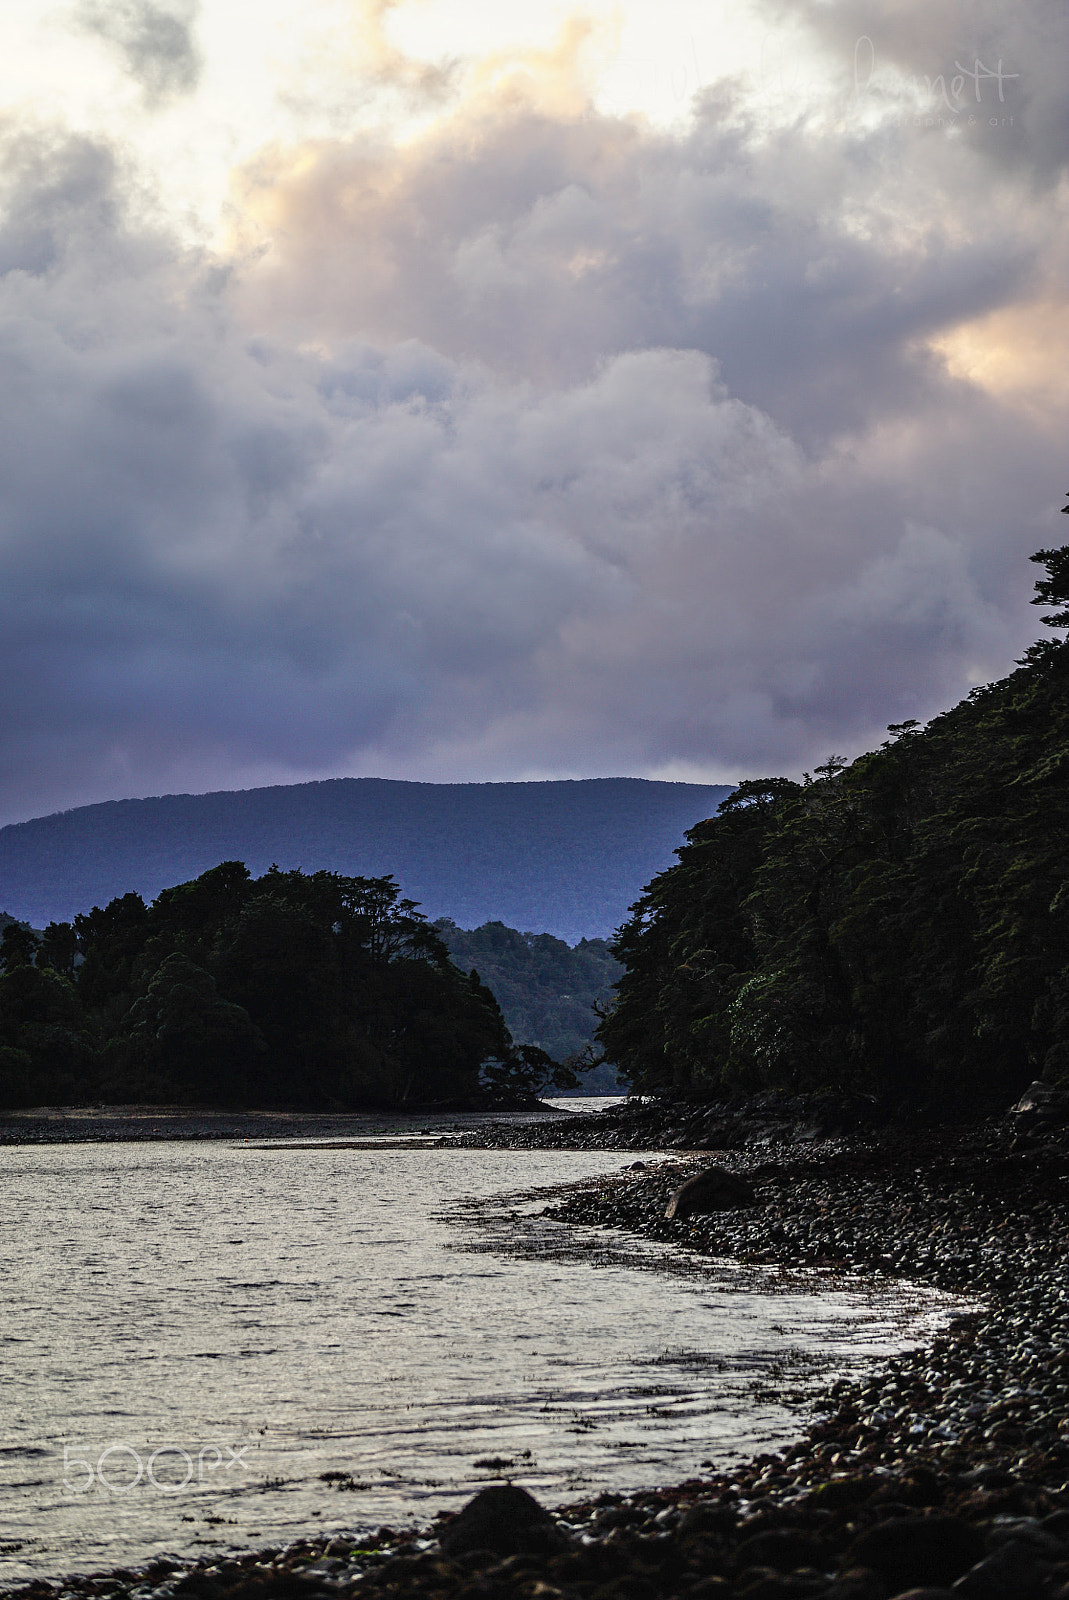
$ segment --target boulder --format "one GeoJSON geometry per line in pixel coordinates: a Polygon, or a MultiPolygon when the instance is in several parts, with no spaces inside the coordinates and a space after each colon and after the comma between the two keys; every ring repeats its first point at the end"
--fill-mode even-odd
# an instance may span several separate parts
{"type": "Polygon", "coordinates": [[[1011,1109],[1011,1115],[1028,1117],[1044,1113],[1055,1116],[1064,1115],[1069,1106],[1069,1095],[1040,1081],[1034,1081],[1011,1109]]]}
{"type": "Polygon", "coordinates": [[[571,1542],[549,1513],[524,1489],[511,1485],[484,1488],[443,1526],[438,1536],[442,1552],[451,1557],[477,1550],[486,1550],[501,1556],[525,1554],[553,1554],[568,1548],[571,1542]]]}
{"type": "Polygon", "coordinates": [[[742,1540],[736,1552],[736,1561],[740,1572],[752,1567],[767,1567],[783,1575],[801,1567],[822,1568],[828,1564],[825,1558],[827,1551],[808,1533],[789,1527],[767,1529],[742,1540]]]}
{"type": "Polygon", "coordinates": [[[706,1118],[700,1137],[694,1140],[694,1148],[710,1150],[727,1150],[736,1148],[744,1142],[744,1130],[737,1119],[720,1117],[706,1118]]]}
{"type": "Polygon", "coordinates": [[[952,1516],[933,1515],[926,1517],[891,1519],[868,1528],[857,1537],[848,1553],[849,1564],[874,1568],[890,1583],[894,1594],[909,1588],[950,1586],[985,1555],[984,1536],[978,1528],[952,1516]]]}
{"type": "Polygon", "coordinates": [[[1034,1600],[1043,1587],[1043,1574],[1032,1551],[1015,1544],[1003,1548],[988,1556],[969,1569],[954,1585],[954,1592],[965,1600],[1034,1600]]]}
{"type": "Polygon", "coordinates": [[[952,1590],[942,1586],[935,1587],[925,1586],[912,1588],[896,1596],[894,1600],[957,1600],[956,1588],[952,1590]]]}
{"type": "Polygon", "coordinates": [[[672,1193],[665,1212],[666,1219],[741,1207],[755,1203],[757,1195],[747,1179],[720,1166],[713,1166],[702,1171],[683,1184],[672,1193]]]}

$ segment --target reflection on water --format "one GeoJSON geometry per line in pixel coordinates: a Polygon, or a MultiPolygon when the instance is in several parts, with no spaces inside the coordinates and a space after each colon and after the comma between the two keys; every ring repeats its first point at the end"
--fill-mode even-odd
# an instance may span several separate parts
{"type": "Polygon", "coordinates": [[[357,1528],[424,1519],[506,1474],[552,1503],[598,1488],[632,1489],[691,1476],[705,1460],[722,1464],[790,1436],[794,1417],[769,1388],[770,1369],[803,1387],[827,1368],[928,1333],[936,1297],[870,1299],[859,1293],[771,1295],[725,1265],[689,1278],[661,1273],[658,1252],[555,1227],[517,1200],[472,1207],[498,1194],[617,1171],[629,1158],[614,1153],[280,1147],[174,1142],[3,1149],[0,1409],[7,1422],[0,1458],[0,1579],[128,1564],[153,1554],[284,1542],[302,1529],[357,1528]]]}

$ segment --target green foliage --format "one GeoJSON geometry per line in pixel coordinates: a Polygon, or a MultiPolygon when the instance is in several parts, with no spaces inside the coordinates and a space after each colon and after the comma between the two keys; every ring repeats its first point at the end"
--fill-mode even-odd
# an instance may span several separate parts
{"type": "Polygon", "coordinates": [[[557,1063],[537,1046],[521,1045],[508,1058],[490,1063],[484,1070],[483,1083],[493,1098],[508,1103],[515,1100],[517,1096],[533,1096],[537,1098],[549,1093],[576,1089],[579,1083],[578,1074],[568,1066],[557,1063]]]}
{"type": "Polygon", "coordinates": [[[20,961],[6,967],[0,979],[0,1104],[16,1107],[78,1100],[80,1083],[92,1059],[92,1047],[74,988],[70,982],[55,972],[20,961]]]}
{"type": "Polygon", "coordinates": [[[783,778],[747,781],[718,808],[717,818],[690,830],[677,866],[653,880],[618,934],[612,949],[626,968],[615,1004],[596,1032],[605,1053],[637,1092],[711,1092],[720,1081],[724,1064],[732,1054],[732,1030],[746,1027],[742,1013],[731,1010],[758,963],[755,939],[760,938],[764,919],[745,910],[770,835],[800,787],[783,778]]]}
{"type": "Polygon", "coordinates": [[[161,1088],[167,1086],[166,1098],[177,1103],[230,1104],[247,1100],[257,1055],[263,1048],[262,1037],[244,1007],[220,998],[214,976],[176,951],[165,959],[127,1014],[124,1032],[161,1088]]]}
{"type": "Polygon", "coordinates": [[[34,932],[23,924],[12,920],[5,925],[0,936],[0,969],[9,972],[20,966],[32,965],[37,949],[37,938],[34,932]]]}
{"type": "Polygon", "coordinates": [[[68,977],[73,977],[78,955],[78,938],[71,923],[57,923],[53,921],[48,924],[40,938],[35,963],[40,967],[48,967],[68,977]]]}
{"type": "MultiPolygon", "coordinates": [[[[1069,545],[1056,550],[1041,550],[1030,558],[1035,563],[1045,566],[1047,570],[1047,577],[1036,582],[1036,594],[1031,603],[1035,605],[1048,605],[1069,607],[1069,545]]],[[[1042,619],[1047,626],[1058,628],[1069,627],[1069,608],[1042,619]]],[[[1069,508],[1062,509],[1069,513],[1069,508]]]]}
{"type": "Polygon", "coordinates": [[[533,1090],[571,1088],[576,1070],[583,1073],[587,1086],[609,1094],[615,1091],[615,1073],[592,1066],[596,1007],[608,1003],[621,969],[606,940],[581,940],[573,947],[549,934],[522,933],[495,920],[472,930],[462,929],[446,918],[433,924],[453,960],[462,968],[475,968],[496,997],[510,1033],[517,1044],[543,1052],[553,1063],[570,1066],[572,1075],[544,1076],[533,1090]]]}
{"type": "MultiPolygon", "coordinates": [[[[1017,673],[979,690],[922,730],[913,721],[892,726],[883,746],[847,766],[835,757],[799,786],[780,779],[743,784],[711,820],[690,831],[676,865],[653,879],[613,946],[625,968],[615,1005],[598,1030],[601,1046],[637,1091],[701,1094],[726,1084],[802,1089],[846,1087],[964,1107],[1005,1099],[1037,1076],[1064,1083],[1069,1074],[1069,645],[1050,641],[1029,651],[1017,673]]],[[[1036,556],[1047,570],[1035,603],[1062,606],[1069,598],[1068,547],[1036,556]]],[[[1069,626],[1066,611],[1044,620],[1069,626]]]]}
{"type": "Polygon", "coordinates": [[[40,939],[9,921],[0,948],[0,1106],[94,1100],[318,1109],[480,1099],[489,1083],[496,1093],[526,1091],[547,1077],[542,1053],[515,1049],[491,990],[450,963],[446,947],[412,902],[401,898],[395,880],[271,869],[255,880],[241,862],[225,862],[188,882],[163,891],[149,907],[133,893],[75,918],[73,925],[52,923],[40,939]]]}

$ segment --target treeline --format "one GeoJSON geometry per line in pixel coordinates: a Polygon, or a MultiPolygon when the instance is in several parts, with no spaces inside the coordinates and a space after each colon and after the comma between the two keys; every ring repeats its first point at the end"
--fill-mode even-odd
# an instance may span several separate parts
{"type": "MultiPolygon", "coordinates": [[[[475,968],[495,995],[514,1041],[540,1047],[556,1062],[586,1062],[594,1052],[595,1006],[607,1006],[622,970],[605,939],[581,939],[574,947],[547,933],[521,932],[495,920],[471,930],[459,928],[449,919],[439,919],[433,925],[456,964],[465,970],[475,968]]],[[[584,1079],[584,1093],[616,1093],[616,1073],[603,1063],[593,1067],[584,1079]]]]}
{"type": "Polygon", "coordinates": [[[490,1104],[577,1082],[536,1047],[514,1045],[494,996],[475,971],[463,973],[451,961],[441,938],[392,880],[272,869],[255,880],[241,862],[225,862],[189,882],[162,891],[149,906],[134,892],[38,933],[9,920],[0,936],[0,1107],[15,1108],[39,1104],[147,1102],[314,1110],[449,1103],[490,1104]]]}
{"type": "MultiPolygon", "coordinates": [[[[848,765],[834,758],[801,784],[780,777],[744,783],[720,805],[716,817],[691,830],[675,864],[652,881],[613,945],[625,969],[614,1008],[597,1030],[601,1046],[636,1091],[704,1096],[729,1086],[870,1092],[892,1101],[930,1102],[950,1112],[1003,1102],[1036,1077],[1065,1084],[1069,1070],[1069,645],[1049,639],[1032,646],[1012,676],[984,687],[922,730],[914,721],[891,727],[883,746],[848,765]]],[[[1043,620],[1055,627],[1069,626],[1069,547],[1032,557],[1048,570],[1033,603],[1064,608],[1043,620]]]]}

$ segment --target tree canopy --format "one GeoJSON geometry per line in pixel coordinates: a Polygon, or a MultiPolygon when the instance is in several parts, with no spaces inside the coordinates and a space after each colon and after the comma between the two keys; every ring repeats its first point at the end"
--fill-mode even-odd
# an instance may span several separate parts
{"type": "MultiPolygon", "coordinates": [[[[494,920],[471,930],[460,929],[449,919],[439,919],[434,925],[454,960],[462,968],[476,968],[495,995],[514,1041],[541,1049],[557,1063],[584,1068],[593,1054],[596,1008],[608,1004],[621,969],[604,939],[581,939],[574,947],[547,933],[521,932],[494,920]]],[[[585,1081],[589,1092],[616,1093],[615,1074],[603,1066],[594,1066],[585,1081]]],[[[551,1087],[563,1088],[575,1086],[564,1073],[551,1087]]]]}
{"type": "MultiPolygon", "coordinates": [[[[729,1085],[799,1089],[850,1089],[966,1107],[1009,1097],[1034,1078],[1069,1082],[1069,645],[1050,638],[1032,647],[1009,678],[981,688],[924,728],[911,721],[892,726],[882,747],[847,764],[836,758],[800,783],[777,778],[742,783],[711,819],[691,830],[675,864],[650,882],[612,946],[625,969],[613,1008],[597,1030],[606,1055],[636,1091],[705,1095],[729,1085]]],[[[1034,603],[1064,608],[1069,600],[1069,546],[1033,557],[1047,570],[1034,603]]],[[[1043,618],[1054,629],[1069,626],[1069,608],[1043,618]]]]}
{"type": "Polygon", "coordinates": [[[272,869],[255,880],[242,862],[228,861],[145,902],[129,893],[64,923],[51,923],[40,937],[15,922],[5,925],[0,953],[0,1105],[11,1107],[44,1103],[135,1102],[327,1109],[489,1101],[529,1093],[549,1080],[553,1063],[539,1051],[515,1047],[491,990],[452,963],[443,942],[412,901],[402,898],[394,880],[272,869]]]}

